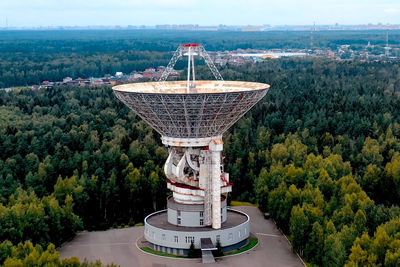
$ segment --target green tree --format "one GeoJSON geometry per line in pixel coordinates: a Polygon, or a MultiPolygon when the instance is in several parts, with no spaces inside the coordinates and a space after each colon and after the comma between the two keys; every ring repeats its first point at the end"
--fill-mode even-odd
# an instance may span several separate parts
{"type": "Polygon", "coordinates": [[[3,263],[7,258],[11,256],[12,252],[13,245],[12,244],[10,241],[7,240],[0,243],[0,264],[4,264],[3,263]]]}
{"type": "Polygon", "coordinates": [[[193,258],[197,255],[196,254],[194,243],[192,240],[189,248],[188,256],[189,258],[193,258]]]}
{"type": "Polygon", "coordinates": [[[317,222],[314,222],[311,233],[310,234],[310,238],[308,242],[306,244],[304,256],[315,264],[319,266],[322,264],[323,251],[324,245],[324,230],[322,226],[317,222]]]}
{"type": "Polygon", "coordinates": [[[335,266],[339,267],[344,265],[346,258],[346,252],[344,247],[338,235],[336,234],[330,234],[332,235],[328,235],[325,241],[324,250],[324,255],[322,260],[323,264],[323,266],[335,266]]]}
{"type": "Polygon", "coordinates": [[[298,252],[300,256],[304,256],[304,250],[309,237],[309,232],[310,224],[308,219],[303,210],[300,206],[296,205],[297,206],[294,206],[291,213],[290,222],[290,234],[294,250],[298,252]]]}

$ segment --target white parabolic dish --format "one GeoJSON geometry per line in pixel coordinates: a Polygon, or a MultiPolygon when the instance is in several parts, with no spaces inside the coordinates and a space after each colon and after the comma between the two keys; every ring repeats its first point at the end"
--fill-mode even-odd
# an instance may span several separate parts
{"type": "Polygon", "coordinates": [[[119,85],[112,88],[116,96],[120,100],[137,114],[163,136],[175,138],[203,138],[216,136],[220,136],[258,102],[265,96],[270,86],[263,83],[235,81],[212,81],[196,80],[196,93],[186,93],[187,81],[171,81],[163,82],[161,87],[159,82],[148,82],[119,85]]]}

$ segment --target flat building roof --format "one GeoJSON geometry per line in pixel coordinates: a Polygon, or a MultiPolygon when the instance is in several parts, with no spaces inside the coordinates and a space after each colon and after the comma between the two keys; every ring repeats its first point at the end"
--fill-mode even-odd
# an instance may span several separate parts
{"type": "Polygon", "coordinates": [[[178,231],[186,232],[190,231],[197,232],[206,231],[210,231],[215,230],[213,231],[228,229],[239,225],[247,221],[248,217],[244,214],[240,212],[233,210],[227,210],[227,220],[222,224],[220,229],[213,229],[211,226],[207,227],[193,227],[179,226],[173,225],[168,222],[168,217],[167,210],[160,212],[155,214],[147,218],[147,223],[152,226],[165,230],[178,231]]]}

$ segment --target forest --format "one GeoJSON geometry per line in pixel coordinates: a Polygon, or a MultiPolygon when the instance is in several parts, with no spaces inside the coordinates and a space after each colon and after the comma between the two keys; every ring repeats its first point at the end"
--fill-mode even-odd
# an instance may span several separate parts
{"type": "MultiPolygon", "coordinates": [[[[281,58],[263,62],[220,69],[224,79],[266,82],[272,86],[267,96],[239,121],[224,135],[225,163],[234,185],[231,199],[258,203],[261,210],[268,212],[291,241],[293,248],[306,262],[315,266],[356,266],[367,265],[400,266],[400,122],[400,62],[386,62],[333,61],[326,59],[289,59],[281,58]]],[[[79,262],[76,258],[61,260],[55,248],[71,238],[80,230],[98,230],[136,225],[142,222],[146,214],[164,208],[168,193],[162,168],[167,156],[167,150],[160,142],[159,135],[115,98],[110,87],[63,87],[34,91],[27,89],[14,90],[10,92],[0,91],[0,220],[0,266],[23,266],[30,261],[40,261],[65,266],[101,266],[101,263],[79,262]]],[[[198,79],[210,77],[209,73],[199,66],[198,79]]],[[[85,54],[81,51],[79,55],[84,62],[85,54]]],[[[38,42],[43,41],[39,33],[38,42]]]]}
{"type": "MultiPolygon", "coordinates": [[[[252,48],[253,49],[312,49],[310,42],[311,32],[305,31],[273,31],[261,32],[219,31],[215,32],[144,30],[75,30],[37,31],[1,31],[0,38],[0,88],[38,84],[45,80],[54,81],[60,81],[65,77],[79,78],[101,77],[107,74],[113,74],[118,71],[129,73],[134,70],[141,71],[148,67],[166,66],[177,47],[180,43],[197,42],[202,43],[208,51],[220,51],[252,48]]],[[[364,49],[368,42],[382,50],[386,43],[386,31],[372,31],[317,31],[313,33],[314,48],[329,48],[336,50],[338,46],[348,44],[354,50],[364,49]]],[[[400,43],[400,30],[390,30],[389,35],[389,45],[398,47],[400,43]]],[[[179,69],[183,69],[185,65],[179,63],[175,66],[179,69]]]]}

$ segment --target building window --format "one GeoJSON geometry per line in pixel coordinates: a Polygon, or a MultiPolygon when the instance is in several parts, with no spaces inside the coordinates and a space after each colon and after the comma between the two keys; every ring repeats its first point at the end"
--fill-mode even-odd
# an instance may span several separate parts
{"type": "Polygon", "coordinates": [[[229,233],[228,238],[228,240],[232,240],[233,238],[233,233],[229,233]]]}
{"type": "Polygon", "coordinates": [[[178,242],[178,236],[174,236],[174,242],[178,242]]]}
{"type": "Polygon", "coordinates": [[[192,236],[186,236],[185,238],[185,242],[188,243],[194,242],[194,237],[192,236]]]}
{"type": "Polygon", "coordinates": [[[181,218],[177,218],[177,224],[180,225],[181,223],[181,218]]]}
{"type": "Polygon", "coordinates": [[[217,235],[216,237],[216,241],[219,242],[220,240],[220,235],[217,235]]]}
{"type": "Polygon", "coordinates": [[[204,212],[202,211],[200,211],[200,217],[204,217],[204,212]]]}
{"type": "Polygon", "coordinates": [[[162,240],[166,240],[166,238],[165,234],[162,234],[162,240]]]}
{"type": "Polygon", "coordinates": [[[200,219],[200,226],[203,226],[204,224],[204,220],[202,219],[200,219]]]}
{"type": "Polygon", "coordinates": [[[241,238],[241,231],[238,232],[238,237],[241,238]]]}
{"type": "Polygon", "coordinates": [[[177,212],[177,216],[181,216],[181,211],[179,209],[177,212]]]}

